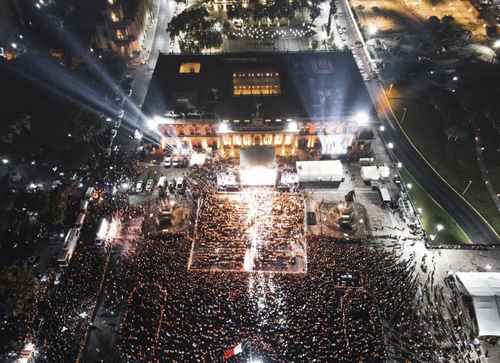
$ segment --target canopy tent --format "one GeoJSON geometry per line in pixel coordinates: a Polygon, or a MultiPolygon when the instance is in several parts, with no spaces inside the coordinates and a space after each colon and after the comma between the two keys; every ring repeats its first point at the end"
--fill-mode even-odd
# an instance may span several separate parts
{"type": "Polygon", "coordinates": [[[378,181],[380,178],[380,174],[378,169],[377,166],[364,166],[362,167],[361,168],[361,175],[362,179],[366,182],[371,181],[378,181]]]}
{"type": "Polygon", "coordinates": [[[388,179],[390,176],[390,168],[388,166],[384,165],[378,168],[378,171],[381,179],[388,179]]]}
{"type": "Polygon", "coordinates": [[[299,183],[327,182],[339,183],[344,179],[342,163],[338,160],[323,160],[321,161],[297,161],[296,165],[299,183]]]}
{"type": "Polygon", "coordinates": [[[461,284],[466,293],[471,296],[478,326],[478,336],[500,336],[500,272],[459,272],[454,274],[461,284]]]}
{"type": "Polygon", "coordinates": [[[191,156],[189,164],[191,166],[198,165],[196,166],[201,166],[205,163],[207,155],[204,153],[192,153],[191,156]]]}

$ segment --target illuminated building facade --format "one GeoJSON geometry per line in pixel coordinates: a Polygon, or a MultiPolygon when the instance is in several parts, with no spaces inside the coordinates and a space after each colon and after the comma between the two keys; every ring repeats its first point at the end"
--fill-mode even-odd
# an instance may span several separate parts
{"type": "Polygon", "coordinates": [[[179,150],[212,151],[225,156],[238,156],[241,148],[256,145],[275,145],[277,155],[286,156],[294,155],[300,150],[336,156],[347,155],[354,157],[364,156],[370,153],[370,137],[366,137],[366,125],[374,120],[373,107],[364,83],[350,52],[317,52],[268,54],[264,53],[211,55],[161,55],[144,104],[144,113],[153,119],[163,137],[162,144],[172,146],[179,150]]]}
{"type": "Polygon", "coordinates": [[[106,5],[104,15],[105,21],[97,26],[93,41],[95,49],[108,49],[121,56],[133,57],[139,53],[141,49],[140,40],[146,24],[151,14],[152,0],[141,0],[133,2],[128,2],[126,7],[120,0],[106,0],[106,5]]]}

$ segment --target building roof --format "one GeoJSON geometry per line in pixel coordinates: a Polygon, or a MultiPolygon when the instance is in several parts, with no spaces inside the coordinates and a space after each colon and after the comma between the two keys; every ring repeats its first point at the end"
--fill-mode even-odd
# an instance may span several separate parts
{"type": "Polygon", "coordinates": [[[305,183],[320,182],[341,182],[344,177],[342,162],[338,160],[321,160],[319,161],[297,161],[296,165],[299,182],[305,183]]]}
{"type": "Polygon", "coordinates": [[[500,272],[457,272],[455,275],[460,282],[467,293],[471,296],[478,326],[478,336],[500,336],[500,272]]]}
{"type": "MultiPolygon", "coordinates": [[[[212,55],[183,55],[161,54],[158,61],[143,107],[145,113],[149,115],[163,115],[168,111],[196,115],[196,119],[248,119],[252,118],[271,119],[292,117],[309,119],[338,118],[356,113],[360,111],[373,113],[373,107],[365,85],[352,55],[349,51],[332,51],[328,52],[267,53],[231,53],[212,55]],[[233,73],[261,73],[274,72],[279,74],[279,94],[264,96],[233,96],[233,73]],[[180,68],[183,63],[200,63],[199,72],[179,73],[180,68]]],[[[265,83],[275,84],[274,80],[268,79],[265,83]]]]}

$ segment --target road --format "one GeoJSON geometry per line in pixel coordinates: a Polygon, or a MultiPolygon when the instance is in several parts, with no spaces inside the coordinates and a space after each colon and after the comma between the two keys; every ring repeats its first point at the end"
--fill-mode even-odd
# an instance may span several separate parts
{"type": "Polygon", "coordinates": [[[134,79],[134,85],[133,83],[134,92],[133,99],[141,108],[146,96],[152,76],[154,70],[160,53],[165,53],[169,51],[170,39],[166,29],[169,22],[175,11],[176,5],[175,1],[169,0],[159,0],[160,6],[158,16],[157,26],[154,34],[154,38],[149,58],[146,63],[147,64],[137,66],[131,73],[134,79]]]}
{"type": "Polygon", "coordinates": [[[375,105],[382,103],[379,112],[379,118],[388,126],[381,137],[394,143],[395,147],[391,152],[396,160],[400,161],[407,169],[426,190],[456,221],[465,231],[474,243],[499,243],[499,238],[491,227],[458,192],[451,187],[425,159],[412,144],[404,132],[397,118],[392,111],[390,102],[385,93],[383,85],[374,75],[367,48],[363,38],[355,22],[348,4],[346,0],[341,0],[339,4],[339,11],[344,14],[343,20],[347,27],[347,40],[363,73],[369,93],[375,105]]]}

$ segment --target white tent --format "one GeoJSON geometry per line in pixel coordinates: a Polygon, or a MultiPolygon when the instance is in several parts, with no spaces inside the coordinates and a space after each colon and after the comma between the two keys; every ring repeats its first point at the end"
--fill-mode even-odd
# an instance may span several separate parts
{"type": "Polygon", "coordinates": [[[479,331],[479,336],[500,336],[500,272],[459,272],[454,274],[465,290],[472,298],[475,313],[479,331]]]}
{"type": "Polygon", "coordinates": [[[378,181],[380,178],[379,170],[378,170],[377,166],[364,166],[362,167],[361,168],[361,175],[362,179],[366,182],[371,181],[378,181]]]}
{"type": "Polygon", "coordinates": [[[201,166],[205,163],[207,154],[201,153],[192,153],[191,156],[189,165],[191,166],[198,165],[196,166],[201,166]]]}
{"type": "Polygon", "coordinates": [[[344,176],[342,163],[338,160],[323,160],[321,161],[297,161],[296,165],[299,183],[324,182],[333,182],[338,183],[342,181],[344,176]]]}
{"type": "Polygon", "coordinates": [[[388,179],[390,176],[390,168],[388,166],[384,165],[378,168],[379,174],[381,179],[388,179]]]}

